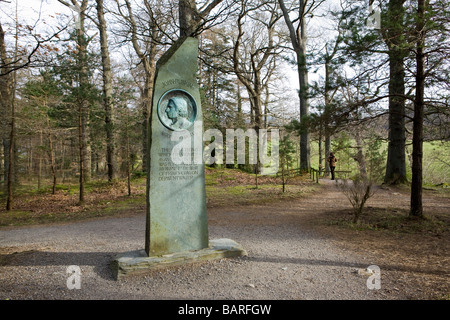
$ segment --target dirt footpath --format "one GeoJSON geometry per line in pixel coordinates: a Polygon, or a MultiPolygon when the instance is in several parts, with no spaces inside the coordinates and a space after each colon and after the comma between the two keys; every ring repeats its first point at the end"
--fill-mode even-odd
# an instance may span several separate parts
{"type": "MultiPolygon", "coordinates": [[[[210,239],[229,238],[238,242],[247,250],[248,256],[235,259],[227,259],[154,271],[142,276],[133,276],[120,281],[114,281],[109,265],[115,255],[123,252],[136,250],[144,248],[145,219],[144,212],[137,212],[130,216],[119,218],[108,218],[60,225],[0,229],[0,299],[233,299],[318,299],[322,300],[341,299],[422,299],[424,293],[419,280],[430,273],[445,285],[442,290],[448,290],[448,250],[440,248],[446,256],[440,256],[437,265],[418,265],[411,269],[392,260],[386,243],[373,243],[373,250],[366,250],[368,238],[349,237],[347,232],[330,232],[330,227],[325,226],[319,227],[314,222],[317,217],[349,209],[349,203],[334,185],[324,182],[321,190],[300,200],[272,203],[268,205],[208,209],[210,239]],[[80,267],[80,289],[69,289],[67,268],[73,265],[80,267]],[[380,268],[380,289],[371,287],[367,281],[370,275],[363,271],[373,264],[380,268]]],[[[387,201],[379,192],[368,205],[375,206],[377,201],[387,201]]],[[[384,190],[384,196],[390,196],[390,191],[384,190]]]]}

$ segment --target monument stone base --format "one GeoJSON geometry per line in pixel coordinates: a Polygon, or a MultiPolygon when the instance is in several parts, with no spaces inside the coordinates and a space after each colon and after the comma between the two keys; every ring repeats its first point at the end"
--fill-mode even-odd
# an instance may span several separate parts
{"type": "Polygon", "coordinates": [[[241,245],[230,239],[217,239],[209,241],[209,247],[200,250],[180,252],[159,256],[148,257],[144,249],[121,254],[114,259],[112,263],[113,274],[116,280],[119,280],[126,276],[131,275],[141,274],[151,270],[167,267],[176,266],[192,263],[211,260],[243,256],[248,255],[241,245]]]}

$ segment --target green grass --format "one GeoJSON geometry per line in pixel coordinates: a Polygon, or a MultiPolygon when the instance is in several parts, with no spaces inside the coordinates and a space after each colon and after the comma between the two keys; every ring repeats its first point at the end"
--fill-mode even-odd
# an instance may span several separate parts
{"type": "Polygon", "coordinates": [[[419,233],[441,235],[450,232],[450,219],[449,215],[433,213],[422,218],[409,218],[407,209],[385,208],[381,208],[367,207],[360,218],[359,223],[355,224],[352,221],[352,216],[349,214],[330,216],[325,223],[329,225],[333,225],[360,231],[364,231],[368,230],[385,232],[397,234],[417,234],[419,233]]]}
{"type": "Polygon", "coordinates": [[[218,185],[220,182],[220,180],[231,181],[237,180],[236,179],[233,175],[235,169],[216,168],[212,167],[208,167],[207,174],[205,174],[205,185],[208,186],[218,185]]]}
{"type": "MultiPolygon", "coordinates": [[[[85,190],[87,200],[84,205],[78,206],[79,184],[58,184],[56,195],[51,195],[50,187],[38,191],[34,184],[22,185],[19,192],[15,194],[15,202],[14,209],[8,213],[5,209],[5,198],[0,203],[0,226],[16,226],[75,221],[92,218],[128,214],[133,214],[140,211],[145,211],[145,193],[146,177],[141,176],[132,180],[133,193],[131,197],[126,195],[126,183],[122,181],[115,181],[111,183],[104,181],[91,181],[86,183],[85,190]]],[[[302,178],[294,184],[286,186],[286,192],[282,193],[282,187],[277,180],[272,177],[262,176],[258,177],[259,186],[255,188],[255,175],[246,173],[237,169],[208,168],[205,177],[207,203],[208,207],[239,205],[260,204],[289,199],[296,199],[313,190],[316,185],[311,182],[308,177],[302,178]]]]}
{"type": "Polygon", "coordinates": [[[259,205],[271,203],[284,200],[297,199],[301,198],[306,194],[313,191],[318,186],[311,183],[310,184],[294,185],[287,185],[285,192],[282,192],[282,185],[276,184],[264,184],[256,186],[254,185],[241,185],[221,187],[222,186],[207,186],[206,189],[207,200],[208,206],[213,207],[217,206],[246,205],[259,204],[259,205]]]}
{"type": "Polygon", "coordinates": [[[72,221],[104,216],[110,216],[120,214],[127,211],[134,211],[138,208],[142,208],[145,204],[145,177],[141,177],[132,180],[134,192],[130,198],[127,194],[126,182],[118,180],[111,182],[100,180],[94,180],[90,181],[85,184],[85,196],[92,195],[88,201],[83,205],[78,205],[79,188],[79,184],[59,184],[55,187],[57,191],[55,195],[51,195],[51,186],[37,190],[35,183],[23,183],[15,190],[14,195],[13,210],[9,211],[5,211],[6,201],[5,197],[0,197],[0,226],[18,226],[72,221]]]}
{"type": "MultiPolygon", "coordinates": [[[[449,187],[450,183],[450,141],[425,141],[423,144],[423,171],[424,187],[449,187]]],[[[352,171],[355,175],[358,171],[358,167],[356,162],[349,154],[355,151],[352,149],[346,149],[342,150],[337,150],[336,155],[338,159],[336,170],[352,171]]],[[[313,167],[317,169],[319,165],[318,142],[316,141],[311,141],[311,163],[313,167]]],[[[411,141],[407,141],[406,164],[408,182],[411,181],[411,158],[412,150],[411,141]]],[[[383,141],[380,148],[380,152],[386,151],[388,145],[387,141],[383,141]]],[[[383,162],[383,175],[385,169],[386,157],[383,162]]],[[[382,181],[384,177],[383,176],[378,178],[382,181]]]]}
{"type": "Polygon", "coordinates": [[[99,201],[98,203],[77,207],[79,209],[75,211],[57,211],[41,212],[37,213],[32,210],[22,210],[0,211],[0,226],[19,226],[43,224],[60,223],[82,220],[94,218],[119,215],[128,212],[136,212],[137,208],[143,210],[145,205],[145,196],[141,195],[137,195],[132,197],[124,196],[120,197],[114,200],[106,201],[99,201]]]}

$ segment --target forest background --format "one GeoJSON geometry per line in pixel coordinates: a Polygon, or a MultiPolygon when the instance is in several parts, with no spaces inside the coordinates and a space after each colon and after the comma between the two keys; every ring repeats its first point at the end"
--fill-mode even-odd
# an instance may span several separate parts
{"type": "MultiPolygon", "coordinates": [[[[201,90],[205,129],[220,129],[224,135],[227,128],[280,129],[280,175],[288,177],[292,169],[307,171],[313,168],[328,171],[326,158],[332,150],[338,158],[337,171],[346,171],[349,178],[363,177],[371,182],[411,186],[411,215],[421,216],[421,191],[423,187],[446,188],[450,177],[449,110],[449,12],[445,1],[415,1],[397,0],[375,1],[333,1],[317,0],[283,1],[241,0],[205,1],[79,1],[2,1],[0,5],[0,101],[1,119],[0,174],[2,207],[12,211],[15,199],[25,192],[56,193],[75,188],[79,194],[78,205],[84,205],[85,184],[128,182],[128,193],[131,194],[131,180],[146,175],[148,119],[151,106],[154,76],[158,59],[180,36],[183,18],[199,17],[188,33],[200,39],[199,69],[198,78],[201,90]]],[[[235,164],[225,166],[258,175],[259,166],[235,164]]]]}

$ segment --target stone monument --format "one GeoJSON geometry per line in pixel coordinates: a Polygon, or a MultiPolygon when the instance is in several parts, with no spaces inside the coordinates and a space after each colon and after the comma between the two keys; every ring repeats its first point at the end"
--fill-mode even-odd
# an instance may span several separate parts
{"type": "Polygon", "coordinates": [[[113,262],[113,269],[116,279],[132,274],[156,268],[219,258],[247,255],[245,251],[238,243],[228,239],[209,240],[208,232],[203,155],[203,135],[202,112],[199,90],[196,77],[197,73],[198,39],[191,37],[184,37],[177,41],[161,58],[158,62],[154,88],[152,108],[150,119],[150,135],[149,139],[150,153],[147,178],[147,209],[145,243],[145,249],[119,255],[113,262]],[[183,147],[179,149],[181,137],[183,147]]]}

